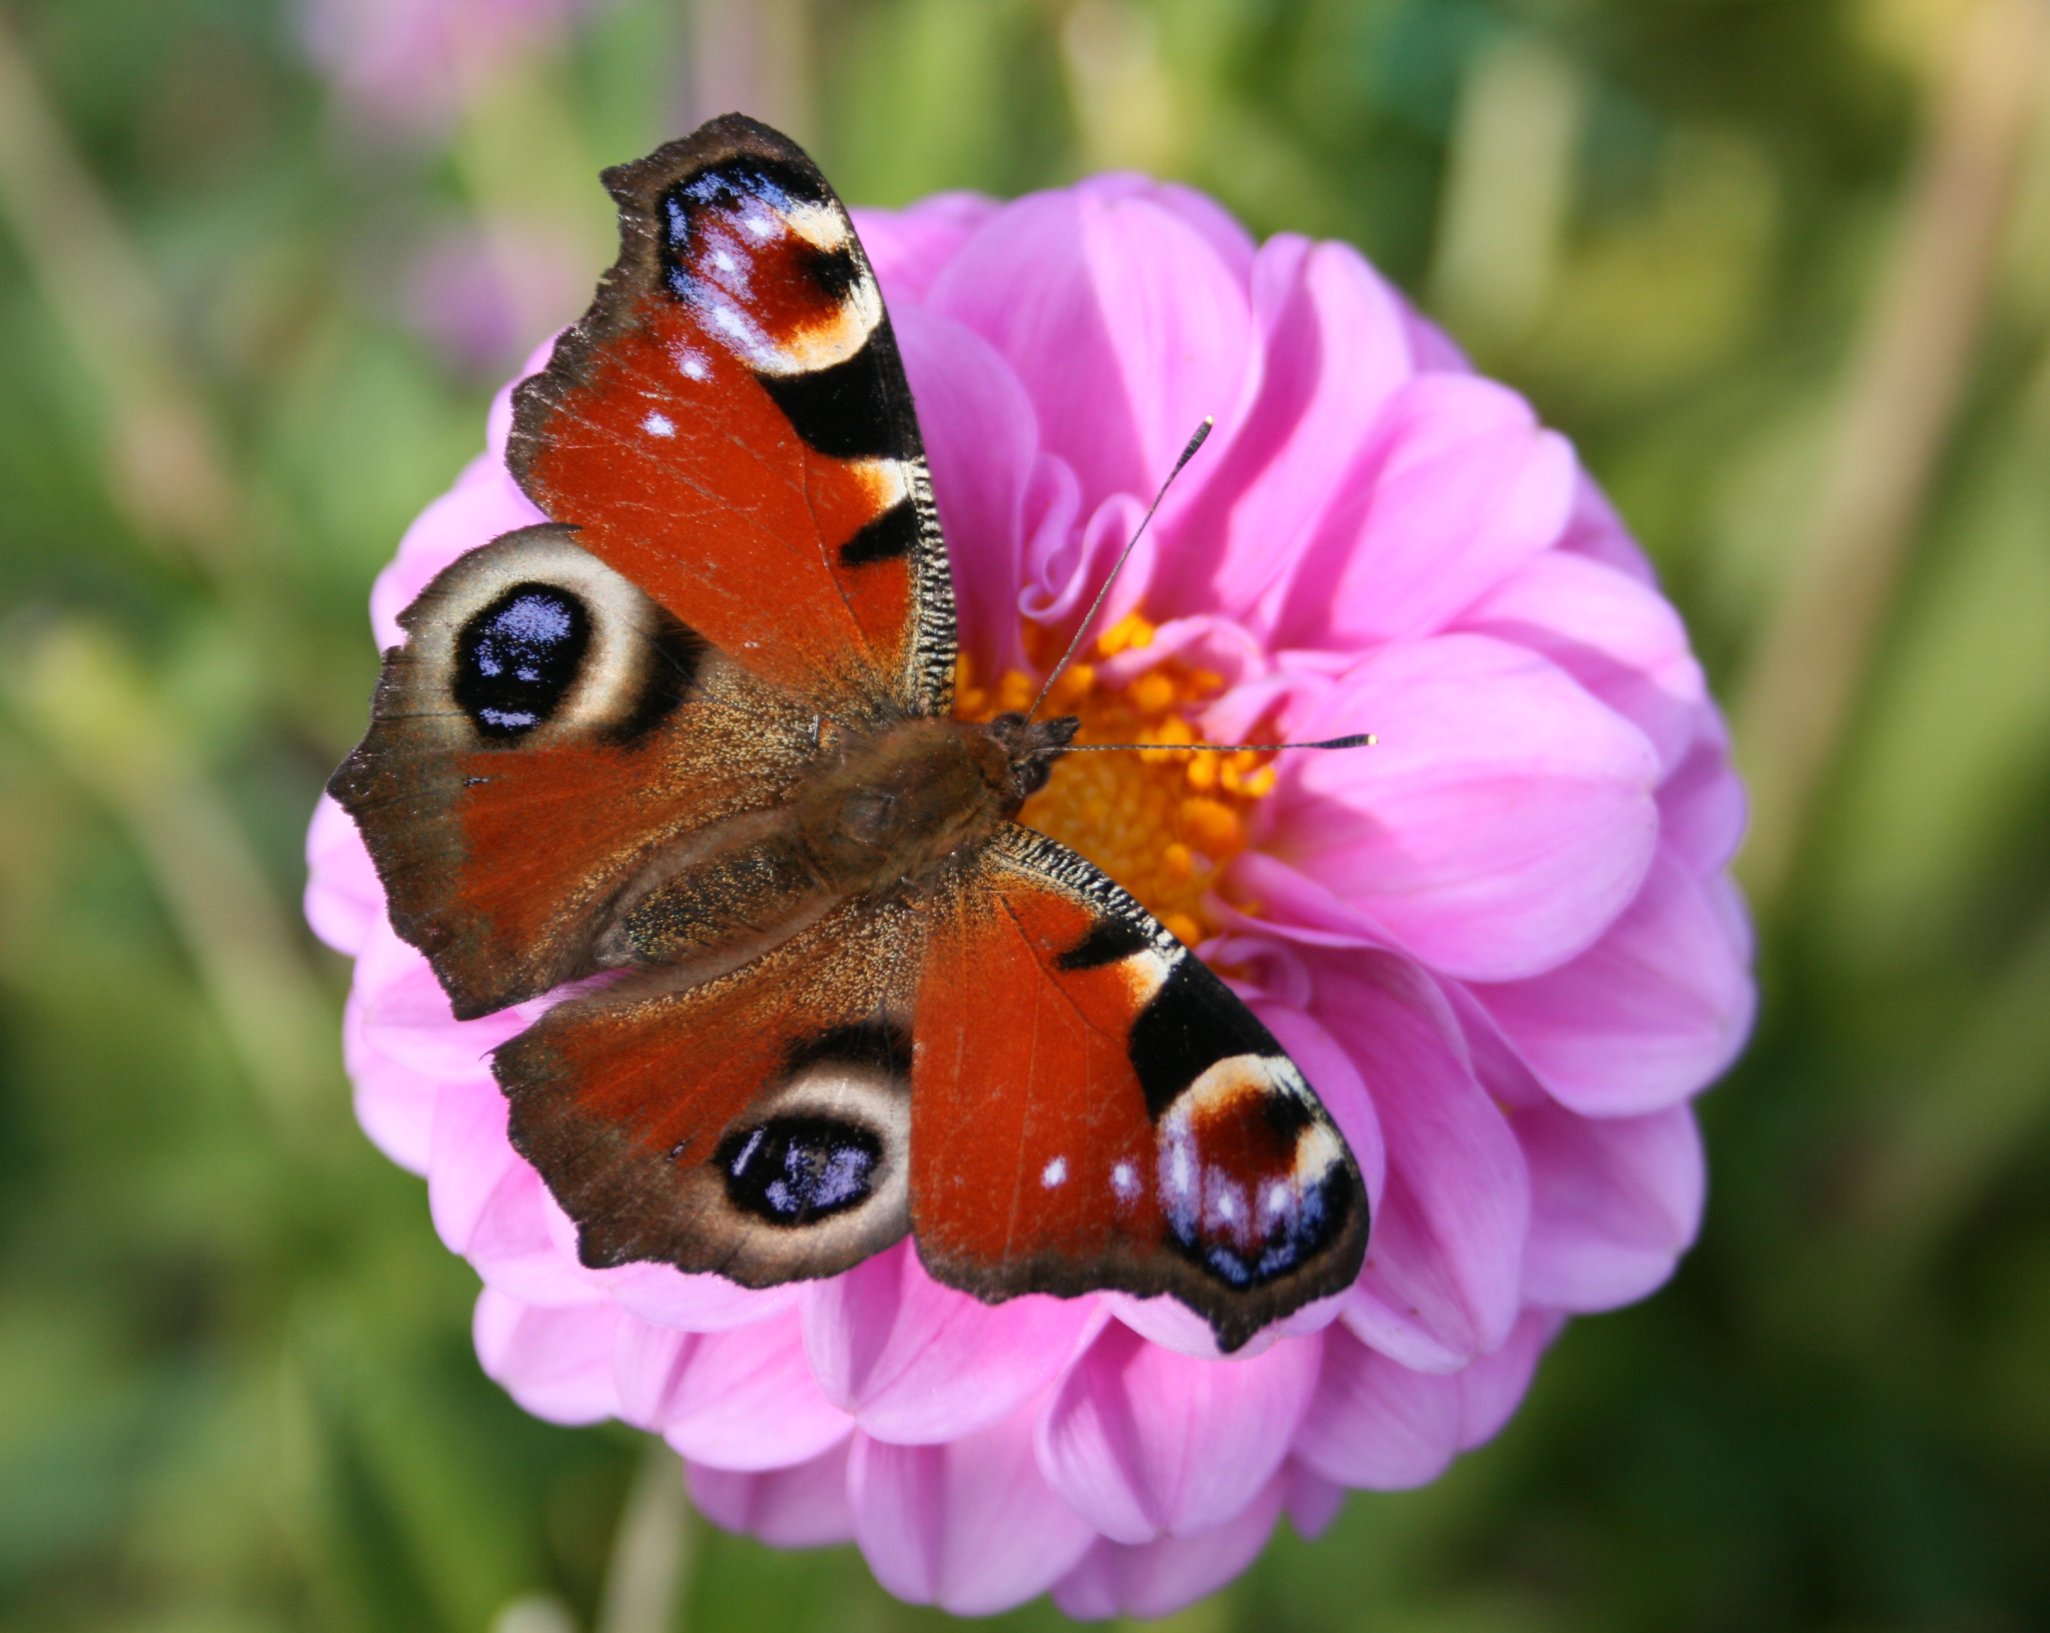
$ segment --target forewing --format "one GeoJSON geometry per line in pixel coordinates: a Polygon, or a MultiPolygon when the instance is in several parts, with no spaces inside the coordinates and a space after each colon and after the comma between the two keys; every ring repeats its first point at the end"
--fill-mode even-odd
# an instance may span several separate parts
{"type": "Polygon", "coordinates": [[[385,886],[395,929],[429,957],[459,1016],[482,1015],[613,962],[604,945],[613,905],[656,856],[711,839],[723,824],[778,801],[810,756],[817,728],[813,712],[720,654],[633,584],[581,549],[565,528],[544,526],[510,534],[464,556],[430,583],[400,618],[408,638],[386,654],[367,735],[333,776],[329,789],[357,821],[385,886]]]}
{"type": "Polygon", "coordinates": [[[604,177],[620,208],[622,249],[586,316],[560,339],[547,370],[520,385],[508,458],[514,473],[541,509],[718,649],[838,717],[945,712],[951,700],[954,630],[951,582],[913,405],[879,287],[843,206],[800,148],[765,127],[733,114],[604,177]]]}
{"type": "Polygon", "coordinates": [[[910,1207],[920,1259],[938,1279],[992,1301],[1034,1291],[1069,1295],[1106,1288],[1175,1296],[1207,1319],[1225,1351],[1306,1302],[1347,1288],[1361,1270],[1369,1206],[1358,1168],[1331,1118],[1270,1034],[1221,980],[1100,871],[1056,843],[1015,825],[1005,830],[937,913],[915,1007],[910,1207]]]}
{"type": "Polygon", "coordinates": [[[683,990],[651,990],[656,974],[629,976],[627,986],[565,1002],[494,1054],[493,1068],[510,1102],[512,1139],[578,1227],[580,1256],[593,1267],[652,1260],[759,1286],[842,1271],[904,1235],[908,1173],[908,985],[920,950],[918,925],[901,905],[864,903],[843,907],[739,970],[683,990]]]}

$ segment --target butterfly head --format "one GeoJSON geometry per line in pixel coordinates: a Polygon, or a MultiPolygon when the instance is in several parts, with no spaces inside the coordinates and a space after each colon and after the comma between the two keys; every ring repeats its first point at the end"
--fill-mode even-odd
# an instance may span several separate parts
{"type": "Polygon", "coordinates": [[[1019,804],[1045,786],[1054,763],[1069,746],[1081,726],[1078,718],[1071,716],[1035,721],[1024,713],[1012,712],[996,716],[987,726],[988,735],[1005,751],[1011,792],[1019,804]]]}

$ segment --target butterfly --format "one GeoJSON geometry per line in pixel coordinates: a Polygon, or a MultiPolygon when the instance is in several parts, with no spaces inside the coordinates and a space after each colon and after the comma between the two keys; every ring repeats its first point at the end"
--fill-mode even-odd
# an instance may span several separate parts
{"type": "Polygon", "coordinates": [[[907,1235],[933,1278],[990,1303],[1029,1293],[1171,1295],[1203,1317],[1226,1353],[1278,1318],[1353,1284],[1366,1252],[1370,1206],[1357,1164],[1330,1115],[1274,1038],[1216,974],[1095,865],[1014,820],[1076,735],[1075,719],[956,719],[953,582],[912,398],[875,276],[843,204],[794,142],[732,114],[603,177],[620,211],[622,248],[586,313],[516,392],[507,463],[548,522],[503,535],[452,563],[400,615],[406,640],[385,653],[368,732],[328,785],[362,830],[399,935],[426,955],[460,1019],[570,990],[491,1059],[510,1108],[510,1137],[575,1225],[585,1265],[656,1261],[757,1287],[839,1273],[907,1235]]]}

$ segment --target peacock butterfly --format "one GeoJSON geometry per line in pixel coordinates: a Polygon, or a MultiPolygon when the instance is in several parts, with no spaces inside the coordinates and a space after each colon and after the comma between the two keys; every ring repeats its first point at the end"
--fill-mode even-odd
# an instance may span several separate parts
{"type": "Polygon", "coordinates": [[[1012,820],[1075,735],[1074,719],[956,720],[953,585],[913,403],[875,277],[843,206],[805,154],[784,136],[732,114],[603,177],[620,210],[622,248],[587,313],[516,393],[508,464],[549,523],[502,535],[447,567],[401,615],[406,642],[386,652],[367,734],[329,784],[363,832],[400,935],[427,956],[458,1017],[476,1017],[594,975],[492,1056],[515,1142],[575,1224],[585,1264],[656,1261],[757,1286],[835,1274],[909,1234],[932,1276],[988,1302],[1031,1292],[1171,1294],[1204,1317],[1227,1352],[1279,1317],[1351,1285],[1364,1259],[1370,1209],[1358,1168],[1330,1116],[1272,1036],[1219,978],[1117,884],[1074,852],[1012,820]]]}

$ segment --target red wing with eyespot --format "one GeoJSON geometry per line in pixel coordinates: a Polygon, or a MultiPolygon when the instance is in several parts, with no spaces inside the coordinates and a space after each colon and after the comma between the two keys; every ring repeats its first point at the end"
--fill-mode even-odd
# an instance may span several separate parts
{"type": "Polygon", "coordinates": [[[908,995],[920,948],[915,917],[903,903],[845,906],[740,969],[682,990],[661,990],[653,972],[614,990],[564,1002],[495,1053],[492,1066],[511,1103],[511,1136],[578,1227],[580,1255],[594,1267],[649,1259],[758,1286],[839,1272],[898,1239],[905,1232],[908,1167],[908,995]]]}
{"type": "Polygon", "coordinates": [[[604,177],[620,209],[622,250],[586,316],[562,337],[546,370],[519,387],[508,463],[544,512],[712,646],[830,715],[848,718],[944,713],[950,705],[955,644],[951,582],[911,395],[875,277],[841,202],[796,144],[752,121],[733,114],[604,177]]]}
{"type": "Polygon", "coordinates": [[[1207,1319],[1225,1351],[1302,1305],[1350,1286],[1363,1263],[1370,1209],[1360,1172],[1330,1116],[1270,1034],[1222,981],[1099,870],[1052,841],[1015,825],[1004,831],[936,919],[915,1005],[910,1210],[919,1256],[934,1277],[990,1301],[1033,1291],[1068,1295],[1105,1288],[1175,1296],[1207,1319]]]}
{"type": "Polygon", "coordinates": [[[408,639],[387,653],[366,735],[328,784],[359,825],[386,890],[393,927],[428,956],[460,1018],[491,1012],[609,964],[633,961],[628,947],[608,945],[618,902],[656,858],[676,859],[782,799],[815,750],[816,716],[706,644],[636,587],[551,526],[521,530],[465,555],[434,579],[400,617],[408,639]]]}

